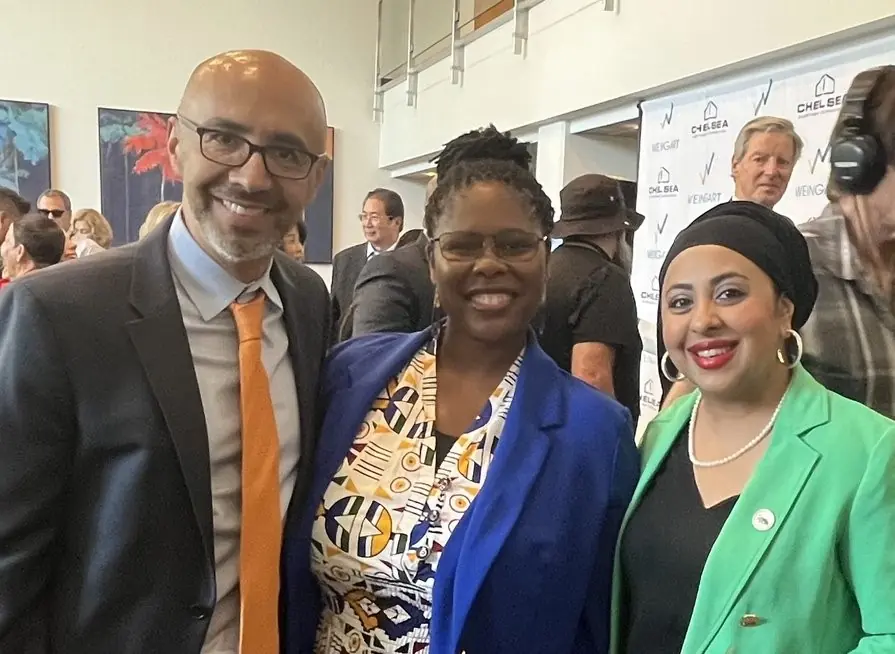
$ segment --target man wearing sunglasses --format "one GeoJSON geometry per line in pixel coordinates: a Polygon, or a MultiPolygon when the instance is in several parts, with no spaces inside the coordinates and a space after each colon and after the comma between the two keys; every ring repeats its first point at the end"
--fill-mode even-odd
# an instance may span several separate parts
{"type": "Polygon", "coordinates": [[[168,654],[279,653],[279,580],[282,531],[303,504],[313,458],[317,385],[330,330],[329,296],[319,276],[278,249],[285,233],[298,223],[322,181],[326,165],[327,118],[318,89],[304,73],[278,55],[262,51],[234,51],[215,56],[194,70],[169,129],[168,153],[183,179],[183,208],[138,243],[22,279],[0,293],[0,507],[0,652],[156,652],[168,654]]]}
{"type": "Polygon", "coordinates": [[[63,232],[68,233],[71,224],[72,212],[72,205],[70,197],[63,191],[56,189],[48,189],[41,194],[38,198],[36,204],[37,211],[45,216],[53,219],[62,228],[63,232]]]}

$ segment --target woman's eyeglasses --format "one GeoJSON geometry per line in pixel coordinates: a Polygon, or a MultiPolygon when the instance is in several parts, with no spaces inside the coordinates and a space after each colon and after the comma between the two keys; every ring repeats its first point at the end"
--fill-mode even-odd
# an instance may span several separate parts
{"type": "Polygon", "coordinates": [[[468,231],[457,231],[444,233],[430,240],[439,246],[442,256],[448,261],[474,261],[484,256],[489,246],[497,258],[510,263],[529,261],[535,257],[547,237],[523,230],[510,229],[489,235],[468,231]]]}

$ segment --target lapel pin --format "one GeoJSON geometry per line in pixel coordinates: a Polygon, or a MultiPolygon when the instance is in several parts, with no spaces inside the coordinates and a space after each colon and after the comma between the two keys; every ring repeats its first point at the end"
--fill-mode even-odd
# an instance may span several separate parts
{"type": "Polygon", "coordinates": [[[743,627],[752,627],[759,626],[762,622],[761,618],[755,614],[748,613],[742,616],[740,620],[740,625],[743,627]]]}
{"type": "Polygon", "coordinates": [[[772,511],[765,509],[760,509],[753,515],[752,524],[755,529],[762,532],[770,530],[775,525],[775,517],[772,511]]]}

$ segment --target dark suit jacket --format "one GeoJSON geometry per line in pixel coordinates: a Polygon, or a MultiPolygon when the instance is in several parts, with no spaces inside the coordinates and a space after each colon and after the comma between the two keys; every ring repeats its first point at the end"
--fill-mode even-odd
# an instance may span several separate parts
{"type": "MultiPolygon", "coordinates": [[[[603,654],[608,647],[612,564],[618,530],[637,480],[639,459],[628,412],[615,401],[562,371],[540,348],[532,334],[519,374],[515,395],[484,486],[456,528],[443,551],[434,579],[431,654],[454,654],[463,650],[473,654],[603,654]]],[[[321,393],[322,426],[319,451],[306,511],[287,529],[285,567],[287,620],[283,632],[285,654],[311,654],[321,606],[317,580],[310,567],[313,520],[326,489],[344,459],[371,404],[393,376],[400,372],[433,332],[429,329],[415,334],[377,334],[354,339],[335,348],[327,361],[321,393]]]]}
{"type": "Polygon", "coordinates": [[[334,256],[333,263],[331,287],[332,301],[332,318],[333,338],[334,342],[338,340],[339,328],[352,302],[356,282],[367,260],[367,243],[365,242],[341,251],[334,256]]]}
{"type": "Polygon", "coordinates": [[[427,240],[424,234],[416,242],[391,252],[384,253],[371,259],[363,268],[355,286],[351,336],[380,332],[395,332],[410,333],[427,328],[438,316],[434,309],[434,286],[430,280],[426,251],[427,240]]]}
{"type": "MultiPolygon", "coordinates": [[[[60,265],[16,281],[0,293],[0,592],[0,652],[14,654],[199,654],[216,600],[208,436],[192,358],[169,267],[166,248],[170,220],[142,242],[60,265]]],[[[315,444],[315,396],[329,329],[329,298],[322,280],[312,271],[278,251],[271,275],[282,298],[299,398],[302,455],[286,524],[295,520],[306,496],[315,444]]]]}

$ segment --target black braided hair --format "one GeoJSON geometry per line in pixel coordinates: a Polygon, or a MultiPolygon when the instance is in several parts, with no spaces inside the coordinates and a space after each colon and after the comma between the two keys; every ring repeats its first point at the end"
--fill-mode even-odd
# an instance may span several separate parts
{"type": "Polygon", "coordinates": [[[437,185],[426,205],[424,221],[425,231],[430,238],[434,237],[438,222],[448,209],[454,194],[480,182],[501,182],[514,189],[530,206],[532,215],[545,235],[549,234],[553,226],[554,209],[550,200],[530,169],[531,157],[526,146],[508,133],[502,133],[493,125],[469,132],[450,141],[432,161],[436,162],[437,185]]]}

